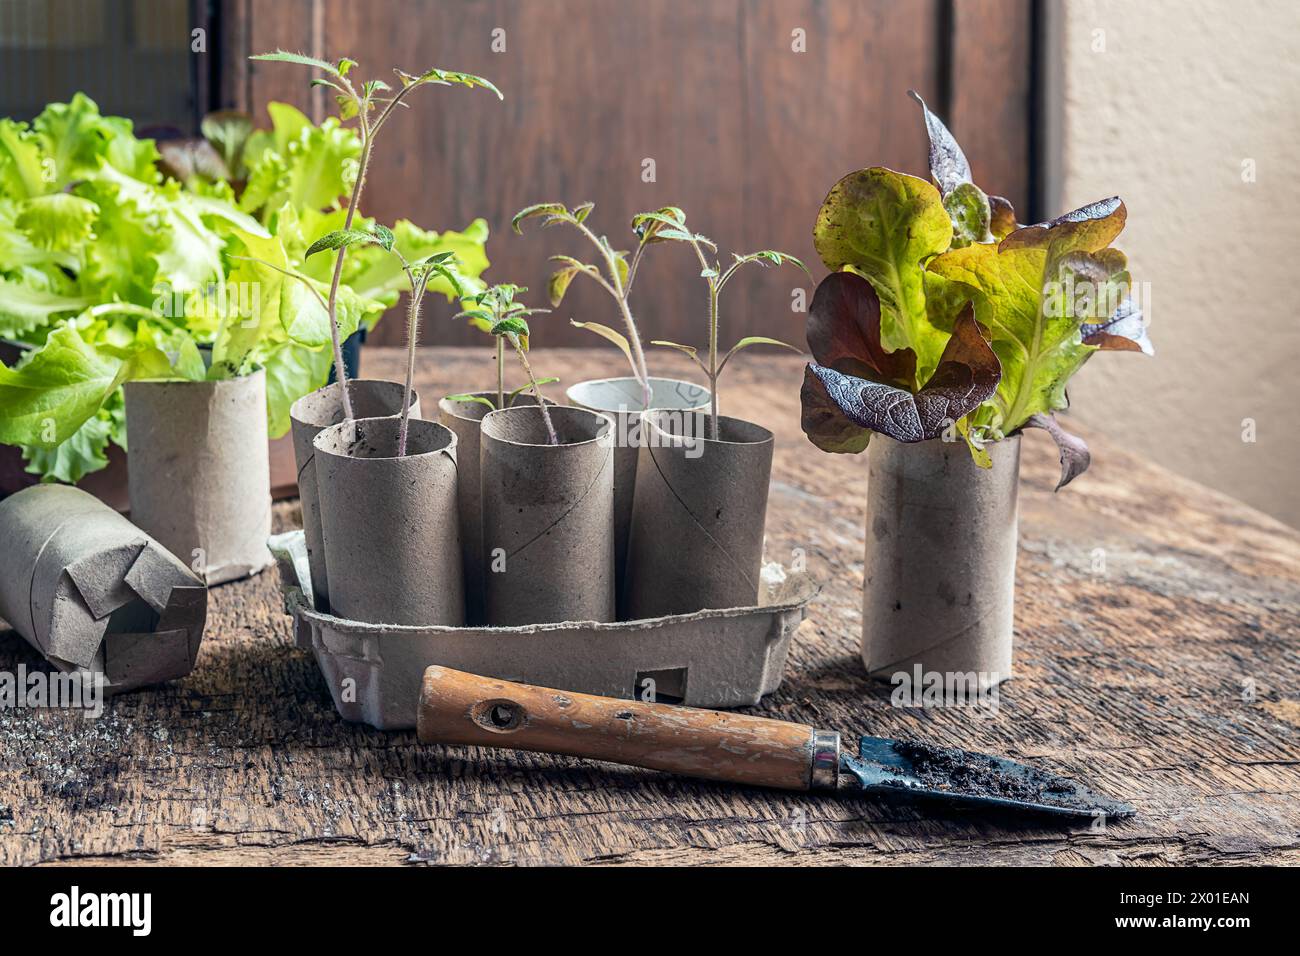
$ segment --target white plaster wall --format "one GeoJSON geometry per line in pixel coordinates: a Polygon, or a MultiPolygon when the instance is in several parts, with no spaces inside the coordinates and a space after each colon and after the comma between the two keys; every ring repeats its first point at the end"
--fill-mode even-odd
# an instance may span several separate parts
{"type": "Polygon", "coordinates": [[[1300,527],[1300,433],[1293,415],[1300,401],[1300,203],[1300,3],[1295,0],[1068,0],[1057,13],[1060,93],[1058,167],[1048,181],[1059,183],[1058,212],[1118,193],[1128,205],[1128,225],[1115,244],[1128,253],[1134,281],[1149,281],[1150,332],[1157,351],[1155,359],[1128,353],[1097,353],[1073,382],[1071,415],[1157,461],[1300,527]],[[1254,419],[1257,441],[1242,442],[1244,419],[1254,419]],[[1255,182],[1243,182],[1243,162],[1255,164],[1255,182]]]}

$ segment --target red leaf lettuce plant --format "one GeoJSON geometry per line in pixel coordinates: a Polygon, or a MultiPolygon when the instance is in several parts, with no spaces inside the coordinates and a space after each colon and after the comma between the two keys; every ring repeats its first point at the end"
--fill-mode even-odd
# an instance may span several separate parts
{"type": "Polygon", "coordinates": [[[1039,225],[1018,226],[1010,203],[975,186],[965,155],[943,123],[912,93],[922,108],[930,140],[929,163],[933,183],[878,166],[851,173],[834,186],[819,212],[814,235],[817,251],[832,273],[815,292],[808,322],[808,340],[815,361],[807,367],[802,393],[803,429],[816,446],[832,452],[860,453],[875,431],[906,443],[934,439],[953,427],[966,440],[977,463],[990,467],[983,445],[1034,426],[1049,430],[1060,448],[1062,472],[1058,490],[1083,471],[1090,461],[1085,443],[1061,429],[1053,413],[1068,406],[1066,382],[1098,349],[1153,352],[1142,315],[1128,296],[1130,281],[1124,254],[1109,246],[1123,228],[1127,211],[1119,198],[1104,199],[1039,225]]]}

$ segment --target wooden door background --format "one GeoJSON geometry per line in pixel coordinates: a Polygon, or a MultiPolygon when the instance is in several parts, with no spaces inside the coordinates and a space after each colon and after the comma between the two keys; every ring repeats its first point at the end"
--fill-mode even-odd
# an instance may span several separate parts
{"type": "MultiPolygon", "coordinates": [[[[486,75],[505,93],[502,103],[486,91],[433,87],[412,97],[413,108],[385,129],[370,175],[362,210],[389,223],[403,216],[431,229],[460,228],[479,215],[491,225],[489,279],[530,286],[530,303],[543,306],[549,254],[590,255],[579,236],[561,228],[516,237],[508,228],[513,212],[535,201],[596,202],[590,223],[621,248],[631,248],[630,216],[667,204],[682,206],[692,227],[718,241],[722,255],[773,247],[804,258],[818,280],[824,272],[812,248],[811,229],[821,201],[838,178],[857,167],[880,164],[926,176],[926,141],[920,112],[905,91],[916,88],[959,136],[982,187],[1010,197],[1027,222],[1032,191],[1034,0],[346,0],[222,0],[219,68],[213,95],[219,105],[251,109],[263,123],[268,100],[290,101],[319,120],[331,106],[301,67],[249,62],[246,55],[282,47],[334,59],[347,54],[360,62],[358,76],[390,78],[393,66],[415,73],[431,66],[486,75]],[[644,160],[654,159],[655,182],[643,181],[644,160]]],[[[707,295],[690,249],[667,243],[648,251],[631,302],[644,336],[703,345],[707,295]]],[[[793,289],[813,286],[797,269],[754,268],[727,288],[722,308],[724,343],[751,333],[804,341],[793,289]]],[[[536,322],[538,345],[596,345],[594,335],[568,327],[569,317],[617,324],[616,308],[601,289],[579,277],[559,311],[536,322]]],[[[424,343],[478,344],[482,335],[453,321],[450,307],[429,307],[424,343]]],[[[371,341],[398,342],[402,324],[391,315],[371,341]]]]}

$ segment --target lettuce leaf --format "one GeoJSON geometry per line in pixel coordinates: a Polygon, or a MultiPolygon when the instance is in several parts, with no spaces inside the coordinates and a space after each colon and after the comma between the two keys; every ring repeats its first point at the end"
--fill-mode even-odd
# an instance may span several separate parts
{"type": "Polygon", "coordinates": [[[937,367],[949,334],[931,324],[926,304],[925,267],[928,260],[949,249],[953,239],[953,226],[937,189],[926,181],[881,167],[874,167],[849,174],[834,186],[819,211],[814,233],[814,244],[826,267],[834,272],[848,267],[871,282],[880,300],[882,340],[885,350],[910,349],[916,354],[918,378],[923,379],[937,367]]]}
{"type": "Polygon", "coordinates": [[[936,438],[949,426],[966,416],[995,392],[1000,372],[998,360],[979,330],[969,306],[958,318],[936,369],[920,389],[914,389],[916,357],[912,349],[886,350],[882,342],[881,305],[871,284],[853,273],[833,273],[818,286],[810,310],[808,342],[815,361],[807,366],[801,396],[803,429],[811,441],[825,451],[855,453],[866,447],[872,431],[885,434],[901,442],[917,442],[936,438]]]}
{"type": "Polygon", "coordinates": [[[123,382],[133,378],[166,378],[173,367],[160,349],[134,348],[127,354],[115,354],[114,350],[87,344],[73,325],[65,325],[50,333],[44,347],[29,354],[24,362],[12,369],[0,363],[0,441],[10,444],[37,445],[50,448],[68,439],[90,418],[94,416],[123,382]]]}
{"type": "Polygon", "coordinates": [[[1002,434],[1009,434],[1023,427],[1034,414],[1048,414],[1068,406],[1065,389],[1068,380],[1098,348],[1083,341],[1083,320],[1071,303],[1067,279],[1085,265],[1105,272],[1113,257],[1101,253],[1123,228],[1126,212],[1123,202],[1113,199],[1080,208],[1054,221],[1018,229],[997,245],[975,244],[943,254],[929,264],[930,271],[967,287],[974,293],[975,317],[990,334],[993,348],[1002,363],[1003,375],[987,423],[1002,434]]]}

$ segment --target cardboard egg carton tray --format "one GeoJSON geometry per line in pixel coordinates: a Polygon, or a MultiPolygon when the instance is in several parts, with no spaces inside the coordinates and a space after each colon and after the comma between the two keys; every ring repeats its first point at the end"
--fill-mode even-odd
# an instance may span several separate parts
{"type": "Polygon", "coordinates": [[[294,617],[296,645],[312,651],[342,718],[386,730],[414,728],[421,679],[427,666],[435,664],[502,679],[624,699],[647,698],[699,707],[724,708],[753,705],[781,684],[789,645],[818,589],[805,573],[766,574],[759,607],[699,611],[691,614],[616,623],[568,622],[516,627],[469,627],[380,625],[342,619],[314,610],[304,539],[301,530],[271,537],[270,546],[279,562],[286,611],[294,617]]]}

